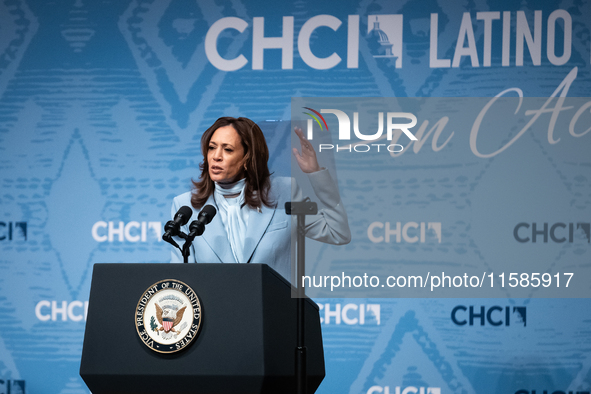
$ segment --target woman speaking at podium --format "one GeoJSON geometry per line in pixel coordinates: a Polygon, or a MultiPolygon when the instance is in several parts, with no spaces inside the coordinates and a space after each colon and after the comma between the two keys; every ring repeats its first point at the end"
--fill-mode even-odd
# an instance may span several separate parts
{"type": "MultiPolygon", "coordinates": [[[[193,220],[197,218],[200,210],[207,205],[215,206],[217,213],[202,235],[194,240],[189,258],[189,262],[204,263],[266,263],[290,281],[291,274],[291,248],[292,230],[295,238],[295,226],[291,226],[291,217],[286,214],[284,208],[285,202],[303,200],[302,193],[293,179],[285,177],[272,177],[268,168],[269,151],[263,133],[257,124],[246,118],[221,117],[202,134],[201,147],[204,159],[200,166],[201,174],[198,181],[193,181],[193,190],[173,198],[172,216],[183,206],[191,207],[193,220]]],[[[316,215],[306,217],[306,236],[322,242],[334,244],[347,244],[351,239],[345,210],[341,202],[337,186],[326,169],[320,168],[312,145],[304,136],[301,130],[296,128],[295,132],[300,139],[302,152],[294,148],[293,152],[301,170],[307,174],[317,198],[325,207],[316,215]]],[[[176,247],[172,253],[171,262],[184,262],[181,253],[176,247]]],[[[188,223],[180,230],[188,234],[188,223]]]]}

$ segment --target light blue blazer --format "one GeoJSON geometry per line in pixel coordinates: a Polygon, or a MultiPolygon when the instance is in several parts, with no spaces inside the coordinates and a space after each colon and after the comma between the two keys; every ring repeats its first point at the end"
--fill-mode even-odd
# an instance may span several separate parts
{"type": "MultiPolygon", "coordinates": [[[[292,242],[296,234],[295,217],[292,224],[291,216],[285,214],[285,201],[303,201],[302,192],[292,178],[277,177],[271,179],[271,196],[276,205],[271,209],[263,205],[261,212],[251,209],[248,219],[248,232],[244,244],[244,262],[267,264],[289,281],[291,277],[291,260],[295,252],[292,248],[292,242]]],[[[338,188],[326,169],[308,175],[317,198],[328,208],[320,209],[317,215],[306,217],[306,237],[322,242],[338,245],[348,244],[351,238],[347,216],[339,195],[338,188]]],[[[189,262],[202,263],[237,263],[230,247],[230,242],[220,215],[216,214],[212,221],[205,227],[205,232],[193,241],[189,262]]],[[[173,217],[182,205],[189,207],[194,211],[190,221],[180,229],[186,234],[189,234],[189,223],[197,219],[199,212],[191,206],[191,191],[174,198],[171,213],[173,217]]],[[[183,259],[180,250],[173,248],[171,263],[182,263],[183,259]]],[[[217,205],[212,194],[205,205],[212,205],[217,209],[217,205]]],[[[182,249],[184,240],[175,236],[175,240],[182,249]]]]}
{"type": "MultiPolygon", "coordinates": [[[[289,281],[291,277],[292,239],[296,235],[295,217],[292,224],[291,217],[285,213],[284,204],[288,201],[302,201],[302,194],[296,182],[289,177],[272,178],[271,195],[275,205],[272,209],[262,205],[261,212],[252,209],[249,214],[247,235],[245,240],[244,261],[251,263],[266,263],[277,271],[289,281]]],[[[319,241],[332,244],[347,244],[350,240],[350,232],[346,213],[339,196],[338,189],[326,169],[308,175],[317,198],[326,206],[316,215],[306,217],[306,236],[319,241]]],[[[206,225],[204,234],[193,241],[189,262],[202,263],[237,263],[232,252],[229,240],[220,215],[216,214],[211,223],[206,225]]],[[[190,222],[181,228],[184,233],[189,234],[189,223],[197,219],[199,211],[191,207],[191,191],[174,198],[171,211],[173,217],[180,207],[187,206],[194,210],[190,222]]],[[[182,263],[183,259],[180,250],[173,248],[171,263],[182,263]]],[[[204,205],[212,205],[218,210],[213,194],[204,205]]],[[[182,249],[184,240],[175,236],[175,240],[182,249]]]]}

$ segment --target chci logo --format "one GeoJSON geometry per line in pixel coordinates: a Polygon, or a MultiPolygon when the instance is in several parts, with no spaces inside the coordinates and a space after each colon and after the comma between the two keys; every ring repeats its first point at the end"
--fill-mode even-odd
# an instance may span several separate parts
{"type": "Polygon", "coordinates": [[[539,242],[548,243],[549,239],[555,243],[561,243],[565,242],[572,243],[578,240],[584,242],[591,243],[591,223],[562,223],[560,222],[551,224],[547,223],[527,223],[523,222],[517,224],[514,228],[513,233],[515,240],[521,243],[525,243],[530,242],[535,243],[539,242]]]}
{"type": "Polygon", "coordinates": [[[174,353],[187,347],[195,338],[198,334],[202,317],[200,301],[193,289],[183,282],[173,279],[168,279],[156,283],[148,288],[141,297],[136,308],[135,321],[138,334],[144,344],[154,351],[161,353],[174,353]]]}
{"type": "Polygon", "coordinates": [[[453,323],[459,326],[463,326],[467,324],[470,326],[478,325],[483,326],[486,324],[493,326],[510,326],[511,324],[526,327],[527,323],[527,311],[526,307],[509,307],[493,306],[488,308],[481,306],[478,308],[472,305],[468,307],[462,305],[458,305],[451,311],[451,319],[453,323]]]}
{"type": "Polygon", "coordinates": [[[25,380],[4,380],[0,379],[0,394],[25,394],[25,380]]]}
{"type": "Polygon", "coordinates": [[[441,394],[441,387],[418,387],[410,386],[404,387],[396,386],[391,389],[390,386],[372,386],[367,392],[367,394],[430,394],[441,394]]]}
{"type": "Polygon", "coordinates": [[[27,240],[27,222],[4,222],[0,221],[0,242],[5,240],[9,241],[16,240],[27,240]]]}

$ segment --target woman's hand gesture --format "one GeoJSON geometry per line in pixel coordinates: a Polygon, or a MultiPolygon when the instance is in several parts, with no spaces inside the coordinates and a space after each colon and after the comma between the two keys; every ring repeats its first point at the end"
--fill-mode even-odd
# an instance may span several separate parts
{"type": "Polygon", "coordinates": [[[299,166],[304,173],[312,173],[321,170],[317,160],[316,154],[312,145],[307,139],[300,128],[296,127],[294,131],[300,140],[302,153],[300,154],[297,149],[298,148],[293,148],[293,153],[297,161],[299,166]]]}

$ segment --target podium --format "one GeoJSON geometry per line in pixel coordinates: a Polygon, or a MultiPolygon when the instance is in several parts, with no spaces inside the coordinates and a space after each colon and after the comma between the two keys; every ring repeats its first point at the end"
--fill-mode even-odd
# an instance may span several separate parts
{"type": "MultiPolygon", "coordinates": [[[[291,285],[266,264],[95,264],[93,273],[80,370],[81,376],[93,394],[113,393],[144,394],[171,392],[176,394],[229,393],[295,393],[296,299],[291,297],[291,285]],[[169,279],[182,281],[196,293],[200,301],[200,326],[196,336],[189,345],[174,353],[160,353],[147,346],[140,337],[136,324],[136,311],[146,290],[156,283],[169,279]]],[[[305,303],[305,331],[307,351],[307,393],[314,393],[325,376],[324,359],[318,306],[308,298],[305,303]]]]}

